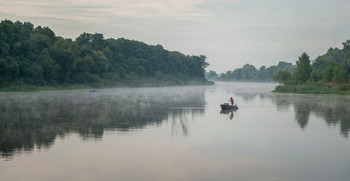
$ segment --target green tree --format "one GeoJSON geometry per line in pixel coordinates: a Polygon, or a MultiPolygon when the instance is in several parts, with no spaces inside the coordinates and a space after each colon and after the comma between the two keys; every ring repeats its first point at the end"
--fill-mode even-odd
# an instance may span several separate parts
{"type": "Polygon", "coordinates": [[[101,77],[106,73],[108,72],[109,64],[107,57],[105,56],[103,52],[98,50],[99,51],[93,51],[93,54],[95,65],[92,69],[92,72],[100,76],[101,77]]]}
{"type": "Polygon", "coordinates": [[[305,52],[300,56],[298,61],[296,61],[296,69],[294,75],[294,79],[295,79],[297,83],[304,83],[310,78],[310,74],[312,71],[311,62],[308,55],[305,52]]]}
{"type": "Polygon", "coordinates": [[[28,71],[28,75],[30,76],[26,77],[30,79],[26,80],[31,84],[38,85],[43,85],[44,83],[43,74],[43,70],[42,66],[36,63],[34,63],[30,65],[27,70],[28,71]]]}
{"type": "MultiPolygon", "coordinates": [[[[6,42],[2,41],[0,41],[0,57],[6,57],[9,53],[10,47],[6,42]]],[[[2,40],[4,36],[2,36],[1,38],[2,40]]]]}
{"type": "Polygon", "coordinates": [[[58,75],[59,75],[58,80],[59,83],[70,83],[71,81],[71,76],[75,68],[74,66],[75,58],[75,57],[72,51],[70,50],[69,50],[58,48],[57,47],[55,48],[50,49],[50,54],[52,58],[59,66],[59,70],[58,75]]]}
{"type": "Polygon", "coordinates": [[[31,51],[36,54],[32,56],[35,56],[40,53],[43,49],[50,47],[50,41],[49,37],[45,36],[47,35],[37,34],[32,34],[32,36],[30,38],[30,43],[32,43],[31,47],[32,47],[31,51]]]}
{"type": "Polygon", "coordinates": [[[146,75],[146,69],[141,65],[139,65],[136,69],[136,75],[142,78],[144,78],[146,75]]]}
{"type": "Polygon", "coordinates": [[[241,73],[242,80],[252,81],[257,80],[258,75],[259,75],[258,71],[255,66],[249,64],[245,64],[242,68],[241,73]]]}
{"type": "Polygon", "coordinates": [[[333,81],[339,84],[345,83],[348,82],[348,75],[344,67],[345,66],[341,66],[339,65],[335,67],[333,75],[333,81]]]}
{"type": "Polygon", "coordinates": [[[210,70],[212,71],[206,72],[205,77],[209,80],[216,80],[218,78],[218,74],[214,71],[210,70]]]}
{"type": "Polygon", "coordinates": [[[5,82],[9,82],[18,79],[19,73],[19,67],[18,63],[15,59],[11,58],[7,59],[8,60],[2,59],[0,57],[0,80],[1,80],[0,84],[5,82]]]}
{"type": "Polygon", "coordinates": [[[43,27],[39,26],[35,28],[33,32],[35,34],[40,34],[45,36],[49,38],[50,42],[50,44],[53,44],[56,40],[56,36],[54,32],[49,28],[47,27],[43,27]]]}
{"type": "Polygon", "coordinates": [[[259,79],[263,81],[264,79],[265,81],[265,76],[266,66],[261,66],[259,69],[259,79]]]}
{"type": "Polygon", "coordinates": [[[348,40],[342,43],[343,47],[343,50],[347,51],[350,50],[350,40],[348,40]]]}
{"type": "Polygon", "coordinates": [[[335,67],[334,63],[330,62],[323,70],[322,75],[322,79],[324,82],[328,82],[332,81],[333,77],[334,67],[335,67]]]}
{"type": "Polygon", "coordinates": [[[319,69],[315,69],[311,72],[310,76],[310,80],[314,82],[318,82],[322,80],[323,76],[322,78],[322,71],[318,70],[319,69]]]}
{"type": "Polygon", "coordinates": [[[43,73],[43,78],[46,83],[56,83],[58,78],[58,75],[59,67],[52,59],[50,55],[48,50],[46,48],[46,50],[41,52],[37,59],[37,63],[41,66],[43,70],[42,75],[43,73]]]}
{"type": "Polygon", "coordinates": [[[84,57],[79,57],[76,62],[75,71],[76,72],[89,72],[92,68],[93,66],[94,68],[95,62],[94,63],[93,58],[90,56],[88,55],[84,57]]]}
{"type": "Polygon", "coordinates": [[[288,82],[292,79],[292,73],[290,71],[286,70],[280,70],[274,75],[273,80],[274,80],[280,83],[286,84],[288,82]]]}

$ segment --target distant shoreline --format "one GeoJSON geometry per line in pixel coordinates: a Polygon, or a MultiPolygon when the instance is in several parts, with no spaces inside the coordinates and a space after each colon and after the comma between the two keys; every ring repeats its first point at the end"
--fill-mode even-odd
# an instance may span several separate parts
{"type": "Polygon", "coordinates": [[[98,89],[109,88],[131,88],[152,87],[156,87],[179,86],[208,86],[216,84],[212,81],[186,81],[174,83],[175,82],[162,82],[162,80],[155,80],[150,82],[144,81],[146,82],[138,81],[120,82],[116,84],[113,85],[109,84],[93,84],[89,85],[79,84],[55,85],[40,86],[34,85],[26,85],[28,84],[20,85],[12,85],[5,87],[0,88],[0,93],[13,92],[31,92],[46,91],[67,90],[90,89],[94,89],[94,88],[98,89]]]}

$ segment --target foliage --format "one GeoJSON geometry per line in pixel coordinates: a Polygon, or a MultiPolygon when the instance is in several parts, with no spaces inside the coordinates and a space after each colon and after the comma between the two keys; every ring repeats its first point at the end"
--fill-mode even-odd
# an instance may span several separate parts
{"type": "Polygon", "coordinates": [[[305,53],[303,53],[299,58],[299,59],[296,63],[296,67],[293,79],[298,83],[305,83],[310,77],[310,75],[312,71],[311,62],[308,55],[305,53]]]}
{"type": "Polygon", "coordinates": [[[314,94],[329,93],[337,91],[330,86],[317,83],[309,83],[311,84],[306,84],[290,85],[292,84],[284,85],[280,85],[275,88],[275,92],[288,93],[288,92],[301,93],[310,93],[314,94]]]}
{"type": "Polygon", "coordinates": [[[333,81],[339,84],[344,83],[346,83],[348,79],[348,74],[343,66],[341,66],[339,65],[335,67],[334,72],[333,81]]]}
{"type": "Polygon", "coordinates": [[[290,71],[286,70],[280,70],[274,75],[273,80],[274,80],[280,83],[286,83],[292,79],[292,75],[290,71]]]}
{"type": "Polygon", "coordinates": [[[343,49],[333,48],[329,48],[327,52],[323,55],[318,56],[311,64],[308,55],[305,53],[302,54],[297,62],[296,70],[293,77],[294,81],[294,85],[283,85],[276,87],[275,91],[280,92],[286,92],[309,93],[343,93],[348,94],[350,89],[349,85],[350,65],[350,40],[348,40],[343,43],[343,49]]]}
{"type": "Polygon", "coordinates": [[[276,65],[271,66],[267,68],[265,67],[267,66],[262,66],[258,69],[254,66],[249,64],[245,64],[242,68],[238,68],[232,71],[228,71],[225,73],[219,75],[218,76],[216,72],[212,71],[206,73],[206,77],[208,80],[223,81],[246,81],[265,82],[269,82],[273,81],[273,78],[276,73],[280,70],[284,70],[290,72],[290,73],[294,72],[295,67],[291,64],[293,63],[289,63],[282,61],[281,61],[276,65]]]}
{"type": "Polygon", "coordinates": [[[166,50],[160,45],[148,45],[142,42],[122,38],[116,39],[111,38],[105,39],[103,34],[97,33],[93,34],[87,33],[83,33],[74,40],[56,36],[54,32],[49,28],[40,26],[36,27],[32,24],[28,22],[13,22],[9,20],[3,20],[0,24],[0,89],[12,85],[20,85],[24,84],[39,86],[82,84],[133,85],[132,81],[138,81],[156,79],[161,77],[165,81],[173,82],[173,84],[191,82],[194,80],[200,80],[202,84],[208,82],[204,77],[205,69],[208,65],[203,55],[197,56],[191,56],[185,55],[179,52],[174,52],[166,50]]]}
{"type": "Polygon", "coordinates": [[[218,74],[214,71],[211,70],[211,71],[205,73],[205,75],[206,79],[211,80],[217,80],[218,78],[218,74]]]}

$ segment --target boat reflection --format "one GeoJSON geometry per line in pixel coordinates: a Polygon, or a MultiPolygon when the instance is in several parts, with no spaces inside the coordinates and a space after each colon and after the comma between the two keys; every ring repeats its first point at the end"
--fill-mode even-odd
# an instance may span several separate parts
{"type": "Polygon", "coordinates": [[[220,114],[227,114],[230,120],[232,120],[234,116],[234,114],[235,114],[237,110],[235,109],[221,109],[220,114]]]}

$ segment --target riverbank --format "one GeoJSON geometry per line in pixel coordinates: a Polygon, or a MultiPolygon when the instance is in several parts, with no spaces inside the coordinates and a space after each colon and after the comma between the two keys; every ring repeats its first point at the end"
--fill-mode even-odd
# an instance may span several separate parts
{"type": "Polygon", "coordinates": [[[338,85],[336,86],[318,83],[314,83],[312,84],[290,85],[278,85],[273,92],[282,93],[289,93],[308,94],[339,94],[350,95],[350,84],[338,85]]]}
{"type": "Polygon", "coordinates": [[[16,84],[0,87],[0,92],[29,92],[42,91],[65,90],[85,89],[102,88],[126,87],[160,87],[175,86],[202,85],[214,85],[215,83],[211,81],[201,79],[197,79],[189,80],[185,81],[177,79],[168,80],[162,79],[143,79],[145,80],[121,81],[114,84],[108,83],[81,84],[67,84],[47,85],[43,85],[43,86],[23,84],[16,84]]]}

